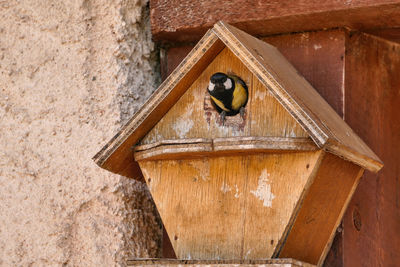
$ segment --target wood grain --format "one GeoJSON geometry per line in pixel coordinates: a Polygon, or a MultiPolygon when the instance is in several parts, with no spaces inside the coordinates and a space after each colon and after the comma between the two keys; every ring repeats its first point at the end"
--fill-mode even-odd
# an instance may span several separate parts
{"type": "Polygon", "coordinates": [[[150,0],[152,31],[154,38],[159,41],[183,42],[196,41],[210,28],[219,20],[224,20],[236,27],[256,36],[263,36],[277,34],[345,27],[361,30],[368,29],[400,28],[400,1],[386,0],[337,1],[331,0],[322,2],[314,0],[310,1],[298,1],[294,3],[288,0],[260,1],[248,1],[236,0],[223,2],[214,0],[197,1],[185,0],[150,0]]]}
{"type": "Polygon", "coordinates": [[[300,209],[293,226],[281,250],[273,256],[286,257],[291,257],[314,264],[322,265],[334,236],[336,229],[339,224],[347,206],[363,172],[362,168],[352,163],[339,158],[331,154],[327,153],[322,161],[315,178],[309,189],[300,209]]]}
{"type": "Polygon", "coordinates": [[[308,137],[309,135],[301,126],[274,97],[268,89],[259,80],[256,75],[253,75],[252,89],[250,92],[251,95],[250,124],[251,129],[250,136],[271,136],[294,137],[308,137]]]}
{"type": "Polygon", "coordinates": [[[180,267],[183,265],[189,267],[224,267],[231,266],[252,267],[313,267],[313,265],[306,263],[293,259],[276,259],[254,260],[181,260],[159,259],[141,259],[139,260],[128,260],[127,265],[130,266],[151,266],[180,267]]]}
{"type": "Polygon", "coordinates": [[[308,137],[308,135],[301,127],[268,91],[248,69],[229,49],[225,48],[213,61],[172,108],[148,134],[142,139],[141,144],[145,144],[167,139],[206,138],[216,138],[236,136],[266,136],[289,137],[308,137]],[[231,117],[227,117],[223,127],[219,115],[212,106],[206,90],[208,85],[210,76],[216,72],[233,73],[241,77],[246,83],[249,89],[250,96],[247,106],[244,120],[238,115],[231,117]]]}
{"type": "MultiPolygon", "coordinates": [[[[262,40],[276,47],[282,54],[315,89],[342,118],[344,114],[344,91],[345,87],[344,83],[345,61],[345,46],[347,31],[343,29],[327,30],[315,32],[307,32],[292,34],[278,35],[262,38],[262,40]]],[[[171,50],[171,54],[177,50],[171,50]]]]}
{"type": "Polygon", "coordinates": [[[350,36],[347,43],[346,68],[346,118],[347,122],[385,162],[385,166],[378,174],[366,173],[361,181],[347,212],[344,219],[343,251],[344,266],[397,266],[400,261],[400,235],[398,229],[400,229],[400,166],[399,162],[400,140],[400,118],[399,114],[400,100],[400,45],[367,34],[357,33],[350,36]],[[358,212],[361,225],[360,231],[354,227],[353,212],[358,212]]]}
{"type": "Polygon", "coordinates": [[[152,266],[179,267],[183,265],[189,267],[195,267],[199,266],[210,267],[224,267],[231,266],[252,267],[313,267],[313,265],[306,263],[293,259],[276,259],[254,260],[181,260],[159,259],[142,259],[138,260],[128,260],[127,265],[130,266],[152,266]]]}
{"type": "Polygon", "coordinates": [[[367,145],[363,142],[314,89],[274,47],[263,42],[223,22],[218,22],[213,29],[219,37],[232,51],[257,77],[265,87],[267,87],[274,96],[308,133],[317,145],[366,168],[372,171],[378,171],[383,165],[380,160],[367,145]]]}
{"type": "MultiPolygon", "coordinates": [[[[252,75],[245,65],[238,60],[228,49],[223,49],[198,77],[194,77],[194,82],[187,91],[171,109],[149,133],[142,139],[141,144],[151,143],[159,140],[168,139],[201,138],[207,138],[233,136],[244,136],[249,135],[248,117],[244,122],[239,115],[233,117],[226,117],[225,127],[223,126],[219,115],[212,106],[208,94],[207,89],[211,75],[217,72],[233,73],[239,76],[245,81],[249,88],[251,88],[252,75]]],[[[250,100],[248,106],[252,105],[250,100]]]]}
{"type": "Polygon", "coordinates": [[[232,137],[230,138],[202,139],[182,139],[164,140],[149,144],[141,145],[135,147],[134,157],[136,161],[143,160],[180,159],[211,157],[227,155],[239,154],[243,155],[247,154],[264,153],[281,153],[305,151],[315,151],[319,149],[310,138],[267,137],[232,137]]]}
{"type": "Polygon", "coordinates": [[[209,157],[201,159],[191,159],[148,161],[139,161],[150,190],[170,237],[177,257],[181,259],[261,259],[271,257],[284,234],[306,186],[309,182],[323,151],[311,151],[309,152],[246,155],[240,156],[209,157]],[[263,223],[266,218],[269,223],[263,223]]]}

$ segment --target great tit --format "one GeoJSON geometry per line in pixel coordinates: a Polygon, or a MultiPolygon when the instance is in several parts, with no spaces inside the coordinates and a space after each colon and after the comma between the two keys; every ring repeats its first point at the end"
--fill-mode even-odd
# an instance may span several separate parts
{"type": "Polygon", "coordinates": [[[239,113],[243,119],[244,113],[244,108],[247,103],[248,99],[248,87],[242,79],[235,75],[228,75],[224,73],[218,72],[213,74],[210,78],[209,84],[207,89],[211,97],[211,101],[213,105],[220,114],[220,117],[223,125],[225,120],[225,116],[233,116],[239,113]]]}

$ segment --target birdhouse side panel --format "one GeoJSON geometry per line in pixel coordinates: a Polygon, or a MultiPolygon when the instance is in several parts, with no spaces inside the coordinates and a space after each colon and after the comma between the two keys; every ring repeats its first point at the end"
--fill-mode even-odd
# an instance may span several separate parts
{"type": "Polygon", "coordinates": [[[323,151],[313,151],[311,152],[262,154],[205,158],[201,159],[139,161],[149,188],[170,238],[176,254],[179,259],[259,259],[270,258],[293,221],[293,217],[303,197],[303,193],[310,183],[323,151]]]}
{"type": "Polygon", "coordinates": [[[350,162],[329,153],[326,153],[316,176],[302,204],[298,215],[279,256],[284,258],[291,257],[314,264],[321,264],[326,256],[335,233],[349,202],[357,186],[364,169],[350,162]]]}
{"type": "Polygon", "coordinates": [[[291,137],[308,137],[308,135],[301,127],[268,91],[248,69],[228,48],[224,48],[193,83],[179,100],[146,136],[142,139],[141,144],[148,144],[163,140],[178,139],[207,138],[214,138],[240,136],[268,136],[291,137]],[[243,117],[239,114],[232,116],[226,116],[223,123],[221,116],[213,105],[209,94],[207,90],[210,81],[210,77],[217,72],[236,75],[244,81],[248,88],[248,101],[245,107],[243,117]]]}

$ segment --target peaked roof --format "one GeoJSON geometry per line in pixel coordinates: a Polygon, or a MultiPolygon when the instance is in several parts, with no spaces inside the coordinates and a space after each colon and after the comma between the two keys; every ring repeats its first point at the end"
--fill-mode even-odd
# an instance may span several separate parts
{"type": "Polygon", "coordinates": [[[333,109],[281,54],[276,48],[230,25],[220,21],[209,30],[181,63],[159,87],[136,114],[129,121],[93,158],[99,166],[113,172],[136,179],[141,179],[141,171],[134,159],[132,147],[138,143],[157,123],[179,99],[207,66],[224,47],[228,47],[248,68],[307,132],[318,147],[372,171],[376,172],[382,168],[383,164],[370,148],[364,143],[333,109]]]}

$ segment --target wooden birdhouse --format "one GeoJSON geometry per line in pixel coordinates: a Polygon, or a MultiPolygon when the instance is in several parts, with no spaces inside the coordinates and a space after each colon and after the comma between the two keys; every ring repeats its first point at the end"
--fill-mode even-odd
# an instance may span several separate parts
{"type": "Polygon", "coordinates": [[[110,171],[137,179],[145,179],[169,236],[178,259],[214,260],[286,258],[292,258],[314,264],[322,264],[349,201],[365,169],[376,172],[383,166],[382,162],[337,114],[317,92],[280,53],[276,48],[225,23],[219,22],[208,31],[195,47],[128,123],[94,158],[97,164],[110,171]],[[218,72],[239,76],[248,87],[248,100],[243,113],[221,119],[221,115],[212,104],[208,88],[211,75],[218,72]]]}

